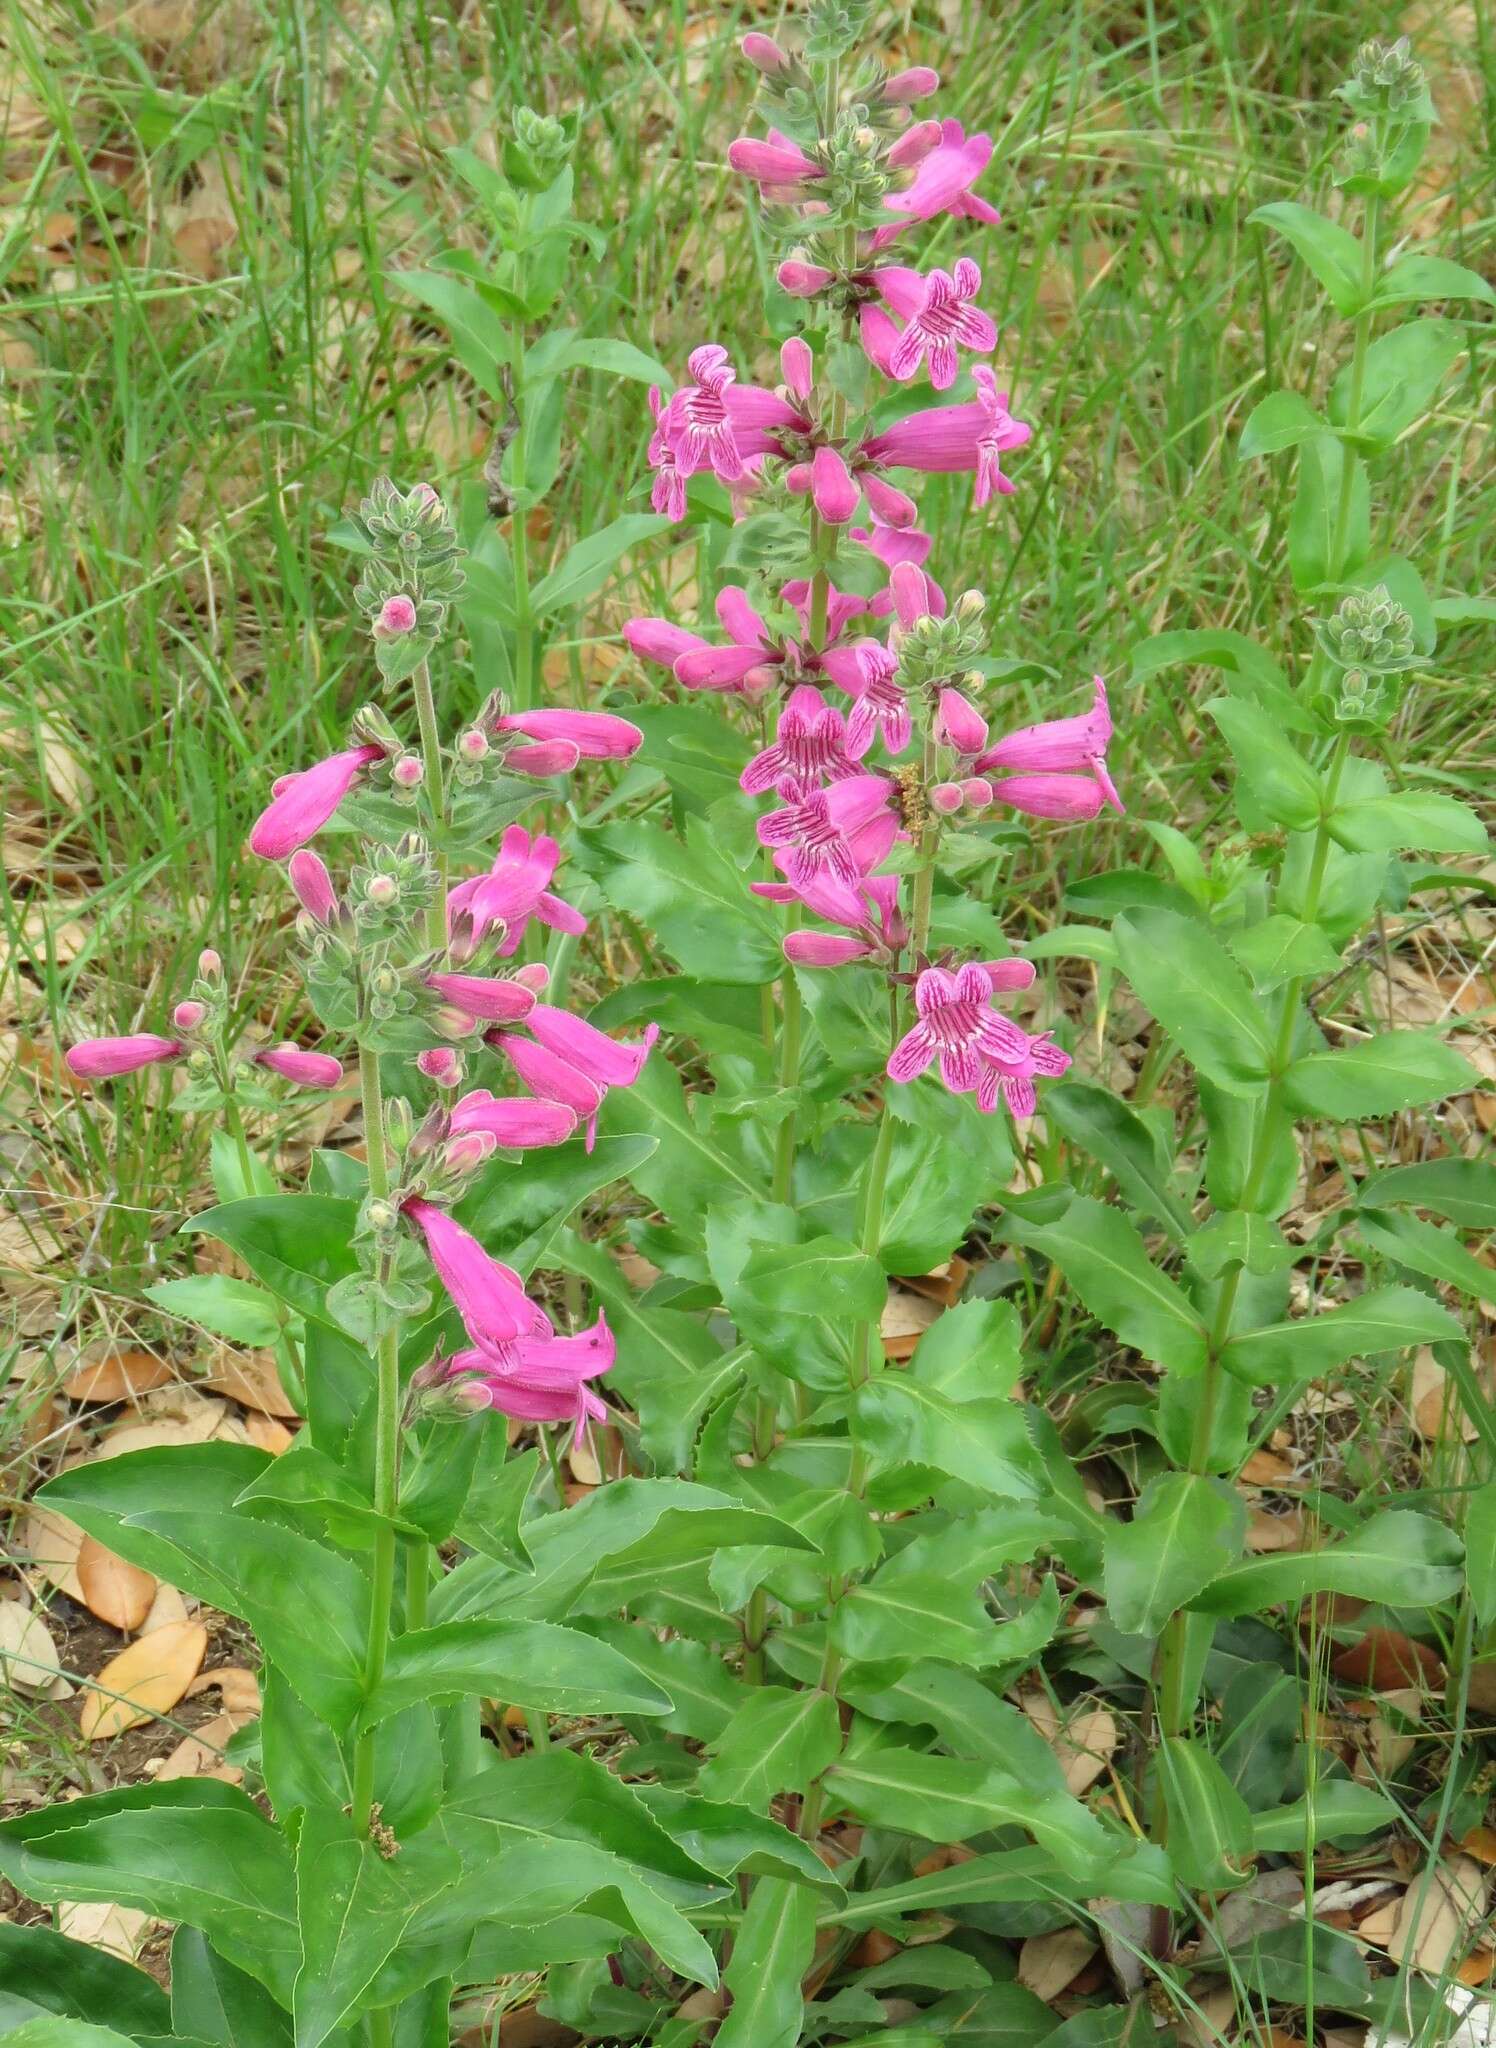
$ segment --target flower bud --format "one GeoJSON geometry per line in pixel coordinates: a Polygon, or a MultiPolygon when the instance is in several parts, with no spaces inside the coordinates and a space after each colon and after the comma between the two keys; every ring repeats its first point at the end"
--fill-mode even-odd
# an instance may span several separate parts
{"type": "Polygon", "coordinates": [[[908,68],[890,76],[883,84],[880,97],[886,104],[906,105],[932,94],[939,88],[939,74],[927,65],[908,68]]]}
{"type": "Polygon", "coordinates": [[[834,273],[829,269],[801,258],[791,257],[780,264],[776,275],[781,288],[790,296],[808,298],[826,290],[833,281],[834,273]]]}
{"type": "Polygon", "coordinates": [[[961,788],[967,804],[976,810],[990,807],[994,800],[994,791],[991,782],[981,777],[973,777],[962,780],[961,788]]]}
{"type": "Polygon", "coordinates": [[[368,986],[371,994],[375,997],[384,1001],[391,1001],[399,994],[401,985],[399,973],[386,963],[377,968],[370,977],[368,986]]]}
{"type": "Polygon", "coordinates": [[[198,974],[206,980],[217,980],[222,977],[223,969],[221,957],[216,949],[210,947],[201,950],[198,961],[198,974]]]}
{"type": "Polygon", "coordinates": [[[471,1037],[479,1033],[483,1027],[482,1020],[452,1004],[444,1003],[437,1007],[431,1020],[435,1028],[446,1038],[459,1039],[471,1037]]]}
{"type": "Polygon", "coordinates": [[[189,1072],[195,1077],[206,1076],[212,1069],[212,1060],[210,1055],[203,1047],[197,1047],[188,1056],[185,1063],[189,1072]]]}
{"type": "Polygon", "coordinates": [[[378,615],[375,630],[387,636],[398,636],[412,631],[416,625],[417,609],[414,600],[405,593],[395,593],[385,600],[378,615]]]}
{"type": "Polygon", "coordinates": [[[455,1175],[466,1175],[476,1170],[496,1149],[496,1141],[491,1133],[484,1131],[466,1131],[450,1139],[443,1153],[443,1163],[447,1171],[455,1175]]]}
{"type": "Polygon", "coordinates": [[[416,1064],[419,1071],[441,1088],[455,1088],[461,1084],[464,1073],[464,1063],[459,1054],[446,1045],[425,1049],[417,1057],[416,1064]]]}
{"type": "Polygon", "coordinates": [[[543,994],[549,985],[550,971],[544,962],[533,962],[522,965],[514,972],[512,979],[520,985],[537,995],[543,994]]]}
{"type": "Polygon", "coordinates": [[[406,754],[396,759],[391,768],[391,779],[398,788],[405,790],[414,790],[420,786],[424,777],[424,764],[420,757],[406,754]]]}
{"type": "Polygon", "coordinates": [[[410,503],[423,510],[442,510],[442,501],[434,486],[427,482],[423,481],[415,484],[411,489],[408,495],[410,503]]]}
{"type": "Polygon", "coordinates": [[[397,1221],[397,1212],[392,1204],[381,1198],[372,1198],[365,1206],[365,1220],[370,1230],[379,1235],[384,1235],[394,1228],[397,1221]]]}
{"type": "Polygon", "coordinates": [[[409,1148],[413,1133],[413,1120],[409,1104],[402,1098],[397,1097],[386,1102],[384,1119],[386,1135],[391,1148],[397,1155],[403,1156],[409,1148]]]}
{"type": "Polygon", "coordinates": [[[184,1000],[176,1005],[172,1013],[173,1024],[179,1031],[190,1032],[199,1027],[207,1013],[206,1004],[196,1000],[184,1000]]]}
{"type": "Polygon", "coordinates": [[[780,45],[768,35],[758,32],[753,32],[743,36],[740,42],[740,49],[746,60],[764,76],[772,78],[786,73],[790,67],[790,59],[780,45]]]}
{"type": "Polygon", "coordinates": [[[969,588],[958,597],[953,608],[956,617],[963,621],[979,618],[984,614],[986,607],[986,597],[979,589],[969,588]]]}
{"type": "Polygon", "coordinates": [[[456,744],[456,751],[461,760],[473,764],[481,763],[491,753],[491,744],[486,734],[475,727],[467,730],[461,734],[456,744]]]}
{"type": "Polygon", "coordinates": [[[941,122],[931,120],[914,124],[903,132],[889,148],[887,162],[892,169],[906,169],[917,165],[941,145],[942,137],[941,122]]]}
{"type": "Polygon", "coordinates": [[[953,814],[962,808],[964,801],[964,791],[961,783],[943,782],[931,787],[928,793],[930,805],[934,810],[943,815],[953,814]]]}
{"type": "Polygon", "coordinates": [[[803,403],[809,397],[813,382],[813,358],[808,346],[802,338],[795,336],[783,343],[780,357],[781,371],[785,385],[793,399],[803,403]]]}
{"type": "Polygon", "coordinates": [[[380,873],[371,876],[365,886],[365,895],[368,902],[378,908],[389,908],[398,901],[400,894],[399,884],[394,876],[380,873]]]}

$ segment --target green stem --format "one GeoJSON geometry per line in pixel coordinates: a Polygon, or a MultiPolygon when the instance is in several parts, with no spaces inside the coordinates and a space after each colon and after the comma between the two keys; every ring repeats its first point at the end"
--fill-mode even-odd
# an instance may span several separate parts
{"type": "Polygon", "coordinates": [[[224,1068],[220,1066],[220,1083],[224,1092],[224,1119],[236,1147],[245,1196],[255,1193],[256,1182],[255,1163],[249,1146],[241,1113],[233,1092],[231,1079],[224,1068]]]}
{"type": "MultiPolygon", "coordinates": [[[[515,644],[514,684],[516,708],[524,710],[532,707],[534,692],[534,636],[529,566],[527,519],[529,506],[522,502],[516,506],[511,519],[511,556],[515,609],[514,622],[515,644]]],[[[522,498],[526,490],[527,440],[524,406],[525,338],[523,327],[516,326],[513,333],[512,380],[511,396],[516,422],[513,468],[516,488],[522,498]]]]}
{"type": "MultiPolygon", "coordinates": [[[[1359,424],[1363,402],[1365,369],[1374,315],[1369,305],[1357,315],[1354,325],[1346,419],[1346,433],[1353,436],[1359,424]]],[[[1334,530],[1331,572],[1338,579],[1342,573],[1358,459],[1349,446],[1342,442],[1343,459],[1334,530]]],[[[1377,243],[1380,220],[1380,199],[1374,195],[1368,199],[1365,234],[1362,245],[1363,262],[1362,285],[1368,300],[1376,282],[1377,243]]]]}
{"type": "MultiPolygon", "coordinates": [[[[445,784],[440,740],[428,662],[423,661],[413,676],[413,689],[421,740],[425,785],[437,834],[443,834],[447,823],[445,784]]],[[[447,897],[449,863],[446,852],[438,848],[436,855],[438,886],[427,912],[427,945],[441,954],[446,951],[447,897]]]]}

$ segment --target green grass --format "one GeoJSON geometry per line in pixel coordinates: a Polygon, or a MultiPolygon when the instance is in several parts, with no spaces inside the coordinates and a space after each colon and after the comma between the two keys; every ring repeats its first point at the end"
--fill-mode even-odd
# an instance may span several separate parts
{"type": "MultiPolygon", "coordinates": [[[[495,420],[396,276],[454,241],[484,242],[443,149],[486,140],[516,100],[582,111],[577,207],[609,234],[601,260],[579,255],[566,310],[588,333],[625,335],[673,363],[707,337],[772,376],[774,345],[761,305],[771,255],[725,165],[725,145],[747,115],[735,10],[583,4],[555,14],[495,4],[454,20],[413,6],[359,26],[332,6],[154,6],[109,27],[78,5],[38,13],[9,1],[3,93],[9,175],[0,262],[5,520],[17,540],[0,569],[4,757],[10,796],[9,1018],[25,1060],[9,1076],[12,1110],[44,1118],[58,1228],[72,1230],[79,1198],[115,1201],[98,1249],[136,1267],[202,1178],[202,1148],[151,1086],[118,1091],[112,1106],[56,1088],[44,1051],[74,1034],[157,1022],[203,941],[223,944],[248,1011],[274,1033],[299,1025],[282,891],[242,850],[269,778],[332,742],[371,678],[366,643],[348,620],[349,559],[323,537],[379,471],[474,479],[495,420]],[[172,232],[192,203],[233,224],[211,277],[195,276],[172,232]]],[[[1128,649],[1161,627],[1229,624],[1302,655],[1306,636],[1282,571],[1283,470],[1235,463],[1234,428],[1273,381],[1324,387],[1345,340],[1245,217],[1266,198],[1328,193],[1329,91],[1362,33],[1398,26],[1386,8],[1190,5],[1170,10],[1146,3],[888,10],[888,47],[945,73],[941,110],[995,132],[1002,226],[976,237],[1016,408],[1038,424],[1015,499],[978,519],[963,479],[932,479],[924,501],[947,587],[979,582],[999,600],[998,651],[1040,658],[1068,689],[1098,667],[1112,678],[1133,819],[1046,839],[1020,890],[1025,920],[1052,922],[1067,877],[1150,856],[1137,817],[1211,826],[1223,804],[1217,745],[1181,677],[1128,686],[1128,649]]],[[[1441,590],[1484,587],[1493,497],[1475,357],[1429,428],[1382,467],[1376,495],[1379,540],[1412,551],[1441,590]]],[[[553,516],[561,534],[586,531],[638,502],[646,421],[640,388],[590,376],[576,386],[553,516]]],[[[1491,742],[1479,633],[1466,629],[1418,702],[1417,755],[1469,783],[1491,742]]],[[[1469,263],[1490,262],[1492,186],[1482,140],[1461,97],[1437,189],[1416,199],[1406,223],[1469,263]]],[[[631,594],[615,587],[578,623],[568,659],[617,634],[631,594]]],[[[1493,60],[1479,9],[1449,91],[1493,60]]],[[[485,682],[458,669],[442,679],[452,708],[474,704],[485,682]]]]}

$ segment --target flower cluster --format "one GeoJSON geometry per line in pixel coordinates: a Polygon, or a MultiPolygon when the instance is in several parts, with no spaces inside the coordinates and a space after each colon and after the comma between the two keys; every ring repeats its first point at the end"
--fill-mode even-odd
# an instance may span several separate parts
{"type": "Polygon", "coordinates": [[[804,63],[756,33],[742,45],[775,112],[768,136],[737,139],[728,161],[754,185],[790,247],[777,268],[778,284],[804,306],[807,332],[783,344],[775,388],[745,380],[720,345],[697,347],[678,391],[651,393],[653,505],[675,519],[686,514],[690,479],[709,473],[728,488],[737,517],[764,530],[735,556],[759,572],[717,596],[718,638],[656,616],[630,620],[624,635],[638,658],[667,670],[683,689],[778,700],[771,735],[742,773],[744,791],[770,800],[756,828],[775,873],[751,887],[787,908],[786,956],[798,966],[869,965],[913,989],[917,1019],[894,1047],[887,1073],[906,1082],[935,1063],[946,1087],[1023,1117],[1034,1109],[1036,1077],[1064,1072],[1069,1055],[998,1014],[993,998],[1033,980],[1026,963],[960,961],[931,951],[933,879],[946,820],[1003,809],[1041,820],[1084,821],[1122,805],[1106,761],[1113,727],[1103,678],[1093,677],[1089,709],[1004,731],[990,726],[984,598],[968,591],[952,605],[926,566],[931,544],[905,485],[912,473],[971,473],[977,510],[1016,489],[1003,461],[1032,438],[990,364],[999,330],[982,303],[982,271],[969,257],[922,271],[899,259],[915,224],[950,218],[993,225],[1000,216],[975,189],[992,156],[992,138],[906,112],[939,85],[928,69],[866,80],[836,107],[821,103],[804,63]],[[875,373],[898,387],[925,378],[940,399],[893,418],[874,400],[875,373]],[[911,904],[900,906],[900,880],[912,870],[911,904]]]}

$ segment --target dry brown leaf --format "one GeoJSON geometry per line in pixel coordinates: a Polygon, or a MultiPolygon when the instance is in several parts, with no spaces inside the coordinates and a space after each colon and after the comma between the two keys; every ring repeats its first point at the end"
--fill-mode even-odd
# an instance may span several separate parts
{"type": "Polygon", "coordinates": [[[1344,1711],[1349,1720],[1364,1720],[1364,1732],[1357,1730],[1357,1750],[1352,1766],[1352,1774],[1358,1782],[1379,1786],[1398,1771],[1416,1745],[1417,1727],[1423,1715],[1424,1695],[1420,1687],[1389,1688],[1376,1697],[1345,1700],[1344,1711]]]}
{"type": "Polygon", "coordinates": [[[86,1606],[99,1618],[125,1633],[138,1630],[151,1610],[158,1585],[153,1575],[115,1555],[91,1536],[85,1535],[77,1560],[77,1573],[86,1606]]]}
{"type": "Polygon", "coordinates": [[[157,1782],[184,1777],[209,1777],[233,1784],[242,1783],[244,1771],[226,1759],[222,1753],[230,1739],[251,1717],[225,1711],[213,1717],[179,1742],[153,1774],[157,1782]]]}
{"type": "Polygon", "coordinates": [[[200,1668],[207,1648],[207,1629],[192,1621],[166,1624],[146,1634],[105,1665],[85,1692],[79,1731],[85,1740],[104,1740],[165,1713],[175,1706],[200,1668]]]}
{"type": "Polygon", "coordinates": [[[590,1441],[585,1436],[582,1441],[573,1445],[567,1454],[567,1461],[572,1476],[579,1484],[590,1488],[600,1485],[603,1477],[601,1465],[590,1441]]]}
{"type": "Polygon", "coordinates": [[[1433,1649],[1392,1628],[1374,1627],[1366,1630],[1360,1640],[1337,1653],[1330,1668],[1339,1680],[1380,1692],[1422,1684],[1436,1689],[1444,1683],[1444,1665],[1433,1649]]]}
{"type": "Polygon", "coordinates": [[[0,1600],[0,1671],[6,1683],[26,1692],[47,1692],[61,1674],[59,1653],[49,1630],[39,1614],[15,1599],[0,1600]]]}
{"type": "Polygon", "coordinates": [[[1063,1722],[1047,1693],[1037,1689],[1023,1695],[1020,1703],[1025,1714],[1048,1742],[1062,1768],[1069,1791],[1079,1797],[1103,1773],[1121,1738],[1114,1715],[1107,1707],[1081,1708],[1063,1722]]]}
{"type": "Polygon", "coordinates": [[[111,1403],[135,1399],[172,1379],[174,1373],[168,1362],[150,1353],[137,1349],[111,1350],[76,1366],[62,1382],[61,1390],[69,1399],[93,1403],[111,1403]]]}
{"type": "Polygon", "coordinates": [[[920,1338],[943,1312],[941,1303],[890,1284],[880,1323],[880,1330],[885,1357],[895,1361],[906,1360],[912,1356],[920,1338]]]}
{"type": "Polygon", "coordinates": [[[195,1697],[206,1691],[217,1689],[221,1695],[224,1712],[247,1719],[255,1717],[261,1710],[261,1697],[257,1673],[243,1667],[224,1666],[200,1672],[187,1687],[183,1697],[195,1697]]]}
{"type": "Polygon", "coordinates": [[[1239,1475],[1242,1481],[1250,1485],[1275,1490],[1280,1490],[1297,1483],[1296,1469],[1290,1460],[1266,1448],[1259,1448],[1252,1452],[1242,1467],[1239,1475]]]}
{"type": "Polygon", "coordinates": [[[275,1417],[252,1408],[247,1411],[244,1427],[252,1445],[274,1456],[281,1456],[295,1441],[293,1433],[275,1417]]]}
{"type": "Polygon", "coordinates": [[[1496,1829],[1484,1826],[1475,1826],[1460,1841],[1459,1847],[1482,1864],[1488,1866],[1496,1865],[1496,1829]]]}
{"type": "Polygon", "coordinates": [[[215,1360],[212,1372],[198,1383],[206,1392],[229,1397],[247,1407],[283,1420],[297,1420],[297,1411],[284,1392],[272,1355],[266,1352],[241,1353],[221,1352],[215,1360]]]}
{"type": "Polygon", "coordinates": [[[1098,1944],[1086,1930],[1076,1927],[1067,1927],[1029,1938],[1021,1945],[1016,1980],[1043,2001],[1053,2001],[1098,1954],[1098,1944]]]}
{"type": "Polygon", "coordinates": [[[190,1620],[190,1610],[179,1590],[168,1584],[162,1583],[158,1586],[149,1611],[140,1625],[139,1634],[144,1636],[165,1625],[190,1620]]]}
{"type": "Polygon", "coordinates": [[[83,1595],[75,1566],[85,1534],[78,1526],[49,1508],[32,1505],[21,1533],[20,1546],[23,1556],[29,1560],[34,1574],[69,1597],[83,1604],[83,1595]]]}
{"type": "Polygon", "coordinates": [[[1408,1963],[1436,1980],[1456,1965],[1469,1948],[1473,1929],[1484,1913],[1485,1881],[1480,1865],[1471,1858],[1459,1854],[1416,1877],[1401,1900],[1393,1933],[1386,1946],[1390,1960],[1408,1963]]]}
{"type": "Polygon", "coordinates": [[[1301,1549],[1304,1544],[1306,1533],[1304,1517],[1298,1508],[1280,1516],[1259,1508],[1253,1508],[1249,1513],[1245,1544],[1248,1551],[1258,1554],[1301,1549]]]}
{"type": "Polygon", "coordinates": [[[127,1963],[135,1963],[153,1922],[150,1916],[141,1911],[108,1903],[59,1901],[57,1911],[58,1931],[72,1939],[112,1955],[127,1963]]]}

